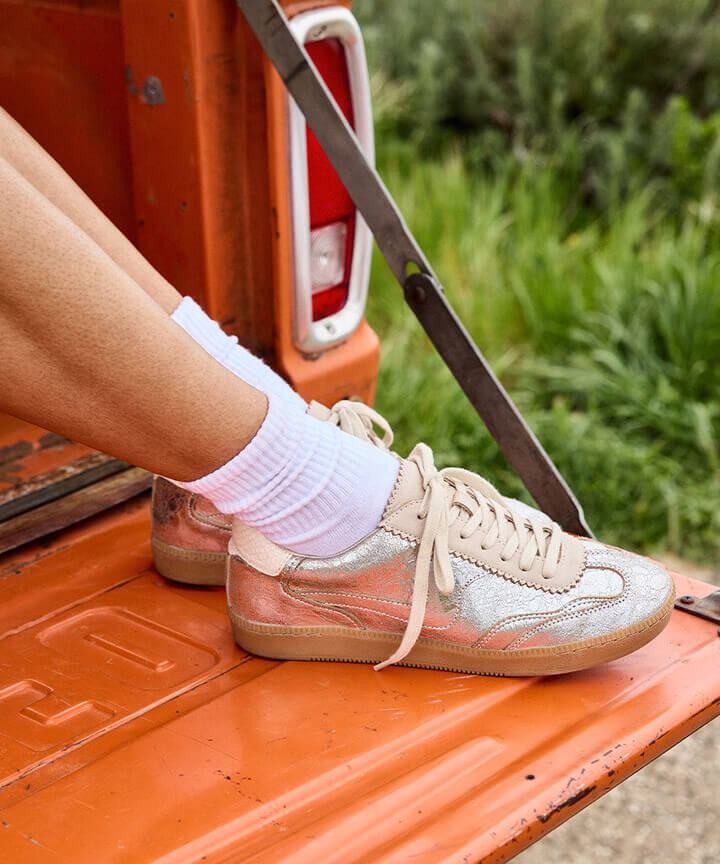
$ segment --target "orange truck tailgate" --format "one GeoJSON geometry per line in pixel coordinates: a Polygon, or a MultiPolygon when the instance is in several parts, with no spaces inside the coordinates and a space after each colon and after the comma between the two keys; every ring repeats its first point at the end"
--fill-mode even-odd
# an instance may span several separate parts
{"type": "MultiPolygon", "coordinates": [[[[150,552],[148,498],[143,495],[56,535],[0,558],[0,859],[4,862],[262,862],[369,861],[458,862],[507,860],[720,712],[720,640],[715,624],[678,611],[662,636],[632,656],[591,671],[556,678],[502,679],[394,667],[379,673],[365,665],[275,662],[249,656],[233,644],[222,590],[173,586],[153,570],[150,552]]],[[[713,588],[678,576],[678,594],[705,595],[713,588]]]]}

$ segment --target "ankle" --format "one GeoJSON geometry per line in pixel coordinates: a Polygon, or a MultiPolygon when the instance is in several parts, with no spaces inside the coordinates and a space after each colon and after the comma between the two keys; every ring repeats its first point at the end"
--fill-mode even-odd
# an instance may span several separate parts
{"type": "Polygon", "coordinates": [[[282,547],[303,554],[323,557],[342,551],[357,542],[377,527],[396,478],[399,464],[396,458],[386,451],[340,431],[337,427],[300,412],[275,397],[270,397],[266,418],[255,437],[246,448],[217,470],[195,481],[180,484],[185,488],[209,498],[221,512],[232,514],[282,547]]]}

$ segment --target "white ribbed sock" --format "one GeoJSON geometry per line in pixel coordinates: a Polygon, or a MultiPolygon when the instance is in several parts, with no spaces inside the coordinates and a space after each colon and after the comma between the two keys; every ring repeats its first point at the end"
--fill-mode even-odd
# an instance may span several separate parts
{"type": "Polygon", "coordinates": [[[237,336],[228,336],[215,321],[209,317],[191,297],[186,295],[170,317],[178,324],[206,351],[225,367],[252,386],[269,396],[275,395],[303,411],[307,410],[307,403],[278,375],[260,359],[238,344],[237,336]]]}
{"type": "Polygon", "coordinates": [[[340,552],[357,542],[377,527],[396,479],[399,461],[387,452],[341,431],[335,426],[302,413],[275,394],[269,393],[267,417],[251,442],[229,462],[200,479],[178,485],[209,498],[221,512],[231,513],[281,546],[302,554],[323,557],[340,552]]]}

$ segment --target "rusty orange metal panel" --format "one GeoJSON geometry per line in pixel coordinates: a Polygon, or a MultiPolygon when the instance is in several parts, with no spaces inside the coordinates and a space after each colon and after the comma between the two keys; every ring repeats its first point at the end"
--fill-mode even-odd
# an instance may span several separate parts
{"type": "Polygon", "coordinates": [[[21,123],[82,187],[104,212],[131,240],[135,240],[135,223],[130,179],[131,171],[121,23],[117,0],[0,0],[0,104],[21,123]]]}
{"type": "MultiPolygon", "coordinates": [[[[398,668],[377,673],[364,664],[280,663],[250,657],[233,645],[225,613],[223,592],[170,585],[151,570],[147,506],[144,501],[65,532],[49,548],[29,547],[22,567],[17,553],[0,571],[7,604],[0,641],[0,844],[4,861],[131,862],[384,862],[505,861],[720,712],[720,642],[715,624],[678,612],[662,636],[631,657],[586,672],[549,679],[502,679],[398,668]]],[[[712,587],[678,577],[678,593],[706,594],[712,587]]]]}
{"type": "Polygon", "coordinates": [[[206,241],[201,194],[202,157],[199,152],[197,106],[196,59],[193,54],[191,24],[186,0],[173,4],[162,2],[147,3],[136,0],[121,0],[122,29],[127,76],[128,106],[138,248],[182,294],[191,294],[206,304],[206,241]]]}
{"type": "Polygon", "coordinates": [[[3,499],[3,494],[32,480],[44,476],[57,469],[71,464],[82,457],[94,453],[92,449],[64,438],[56,434],[0,413],[0,504],[3,499]]]}

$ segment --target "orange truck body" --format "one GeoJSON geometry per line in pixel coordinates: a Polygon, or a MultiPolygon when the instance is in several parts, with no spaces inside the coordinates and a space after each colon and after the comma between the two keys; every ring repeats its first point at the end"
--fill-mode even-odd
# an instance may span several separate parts
{"type": "MultiPolygon", "coordinates": [[[[250,656],[233,644],[222,591],[169,584],[153,570],[150,548],[147,475],[14,418],[0,415],[0,861],[9,864],[60,863],[184,864],[188,862],[504,862],[720,712],[720,641],[715,623],[677,611],[663,635],[634,655],[591,671],[549,679],[502,679],[398,668],[377,673],[365,665],[276,662],[250,656]],[[72,484],[92,472],[93,484],[72,484]]],[[[346,342],[320,356],[305,357],[293,346],[285,93],[232,0],[0,0],[0,103],[36,137],[165,276],[287,376],[303,395],[328,403],[349,395],[372,401],[378,361],[378,339],[364,322],[346,342]]],[[[707,595],[712,587],[677,576],[679,594],[707,595]]],[[[284,4],[289,15],[326,4],[314,1],[284,4]]]]}
{"type": "MultiPolygon", "coordinates": [[[[284,89],[233,0],[0,0],[0,103],[40,142],[181,294],[194,296],[217,321],[289,378],[300,394],[329,404],[351,395],[372,402],[379,356],[378,339],[364,322],[346,342],[321,355],[303,356],[293,344],[291,230],[288,196],[288,154],[284,89]]],[[[285,4],[288,14],[342,3],[304,1],[285,4]]]]}

